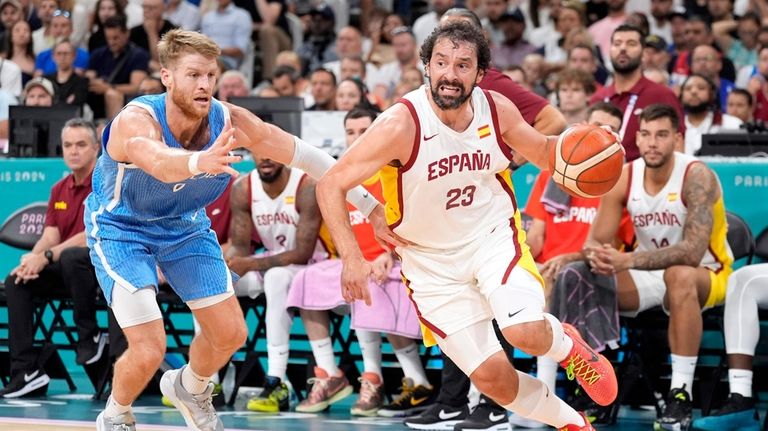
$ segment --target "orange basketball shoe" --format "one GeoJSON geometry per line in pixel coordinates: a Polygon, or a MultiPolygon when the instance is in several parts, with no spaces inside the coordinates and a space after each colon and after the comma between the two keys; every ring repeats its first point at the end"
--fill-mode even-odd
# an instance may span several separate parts
{"type": "Polygon", "coordinates": [[[569,424],[562,427],[557,430],[560,431],[596,431],[594,427],[593,427],[584,413],[580,412],[579,414],[581,415],[585,423],[586,424],[582,426],[573,424],[569,424]]]}
{"type": "Polygon", "coordinates": [[[562,323],[565,334],[573,340],[573,346],[567,358],[559,364],[566,370],[566,375],[570,381],[575,378],[589,396],[598,404],[604,406],[610,405],[617,397],[618,390],[617,379],[612,364],[602,355],[596,352],[584,342],[576,328],[566,323],[562,323]]]}

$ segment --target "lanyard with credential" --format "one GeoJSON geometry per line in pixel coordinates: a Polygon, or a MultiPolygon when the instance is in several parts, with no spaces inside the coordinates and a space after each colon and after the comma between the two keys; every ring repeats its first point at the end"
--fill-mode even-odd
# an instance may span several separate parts
{"type": "Polygon", "coordinates": [[[638,95],[632,94],[629,101],[626,109],[623,116],[621,128],[619,134],[619,136],[623,143],[625,133],[631,116],[634,110],[634,108],[638,98],[638,95]]]}

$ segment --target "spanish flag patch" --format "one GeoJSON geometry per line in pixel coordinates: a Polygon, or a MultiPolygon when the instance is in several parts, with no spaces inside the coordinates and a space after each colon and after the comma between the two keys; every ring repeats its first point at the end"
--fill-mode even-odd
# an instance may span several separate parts
{"type": "Polygon", "coordinates": [[[295,196],[286,196],[284,199],[285,204],[292,205],[290,204],[295,204],[295,196]]]}
{"type": "Polygon", "coordinates": [[[668,193],[667,199],[669,202],[673,202],[677,200],[678,198],[678,193],[674,192],[669,192],[671,193],[668,193]]]}
{"type": "Polygon", "coordinates": [[[487,137],[491,135],[491,131],[490,126],[487,124],[478,128],[478,137],[481,139],[487,137]]]}

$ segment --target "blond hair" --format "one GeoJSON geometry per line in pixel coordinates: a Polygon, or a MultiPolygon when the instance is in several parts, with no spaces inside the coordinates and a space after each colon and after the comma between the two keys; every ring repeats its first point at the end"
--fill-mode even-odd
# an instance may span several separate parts
{"type": "Polygon", "coordinates": [[[220,47],[211,39],[201,33],[179,29],[174,29],[164,34],[158,45],[158,55],[160,64],[164,68],[169,68],[184,54],[199,54],[207,58],[216,59],[221,53],[220,47]]]}

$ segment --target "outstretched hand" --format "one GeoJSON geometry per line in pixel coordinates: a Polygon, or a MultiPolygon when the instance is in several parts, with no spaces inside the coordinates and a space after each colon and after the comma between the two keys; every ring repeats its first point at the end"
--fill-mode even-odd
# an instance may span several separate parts
{"type": "Polygon", "coordinates": [[[201,152],[199,157],[197,166],[200,171],[210,174],[216,174],[227,173],[235,177],[240,174],[229,165],[241,161],[241,156],[230,155],[230,152],[237,147],[236,140],[234,137],[235,129],[228,125],[217,138],[214,143],[208,150],[201,152]]]}

